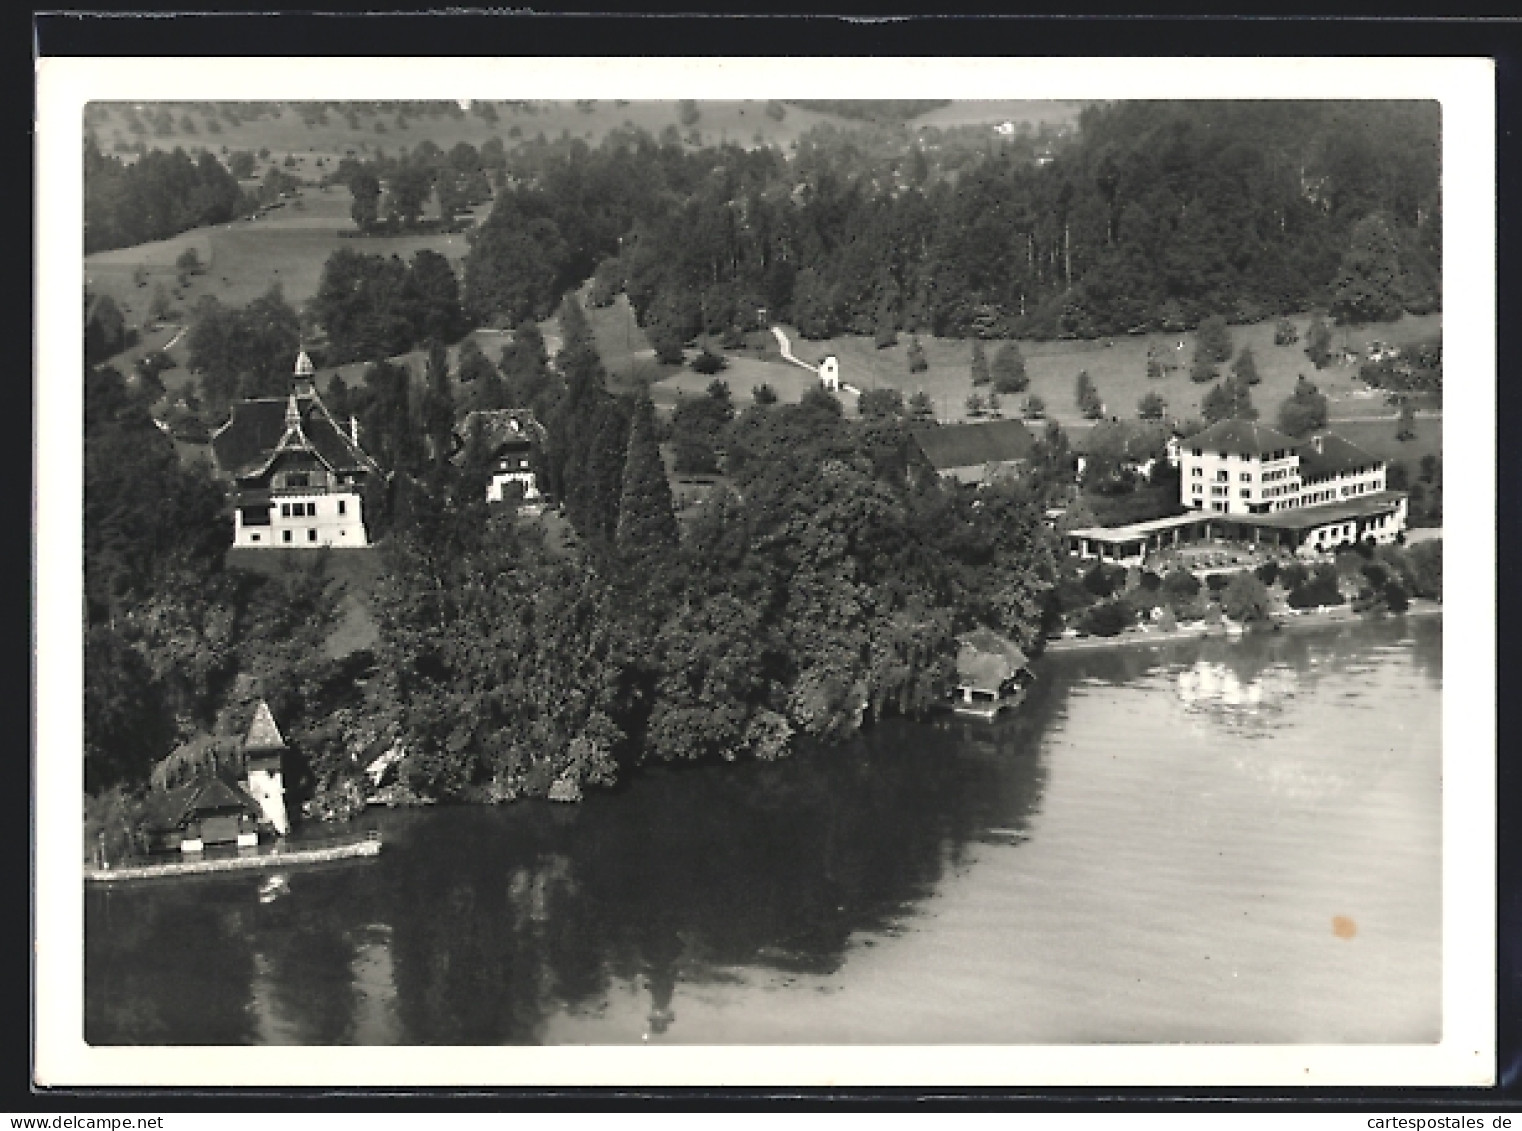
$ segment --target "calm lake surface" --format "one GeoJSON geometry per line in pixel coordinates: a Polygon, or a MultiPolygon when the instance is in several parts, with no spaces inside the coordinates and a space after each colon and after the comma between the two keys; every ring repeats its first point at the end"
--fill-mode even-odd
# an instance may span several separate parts
{"type": "Polygon", "coordinates": [[[1043,658],[1031,700],[1005,724],[884,725],[851,747],[809,752],[783,763],[655,771],[578,805],[529,804],[368,813],[359,826],[382,830],[387,845],[380,858],[275,874],[200,877],[86,892],[86,1038],[92,1043],[242,1044],[741,1043],[1433,1042],[1441,1038],[1441,620],[1427,618],[1043,658]]]}

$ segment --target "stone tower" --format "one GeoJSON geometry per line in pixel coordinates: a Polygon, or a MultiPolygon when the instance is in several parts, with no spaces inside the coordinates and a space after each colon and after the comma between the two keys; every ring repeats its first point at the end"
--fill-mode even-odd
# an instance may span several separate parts
{"type": "Polygon", "coordinates": [[[244,745],[247,791],[257,801],[264,816],[281,836],[289,834],[289,822],[283,799],[283,774],[282,759],[286,746],[266,702],[260,699],[244,745]]]}

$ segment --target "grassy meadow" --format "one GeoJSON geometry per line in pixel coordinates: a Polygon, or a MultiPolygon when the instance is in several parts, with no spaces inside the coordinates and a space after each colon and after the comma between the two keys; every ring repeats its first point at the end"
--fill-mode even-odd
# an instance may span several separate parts
{"type": "MultiPolygon", "coordinates": [[[[1005,416],[1018,415],[1023,398],[1033,392],[1044,399],[1048,415],[1068,427],[1087,424],[1075,401],[1077,374],[1087,369],[1110,415],[1135,418],[1138,400],[1151,390],[1161,393],[1172,417],[1194,417],[1211,384],[1194,384],[1186,371],[1194,350],[1193,333],[1158,333],[1092,341],[1020,342],[1031,384],[1026,393],[1002,395],[1000,407],[1005,416]],[[1147,350],[1155,342],[1180,365],[1155,381],[1146,376],[1147,350]]],[[[809,342],[787,327],[795,356],[814,365],[832,353],[840,360],[841,380],[861,388],[894,387],[909,395],[922,389],[931,395],[939,419],[951,421],[967,418],[965,403],[973,388],[970,369],[973,342],[921,336],[929,369],[912,375],[907,362],[908,335],[901,335],[897,346],[879,350],[871,337],[852,336],[809,342]]],[[[1230,328],[1235,349],[1251,344],[1262,381],[1252,391],[1254,405],[1270,423],[1280,402],[1292,392],[1298,375],[1304,373],[1330,398],[1332,420],[1392,416],[1381,395],[1363,388],[1354,366],[1335,365],[1317,372],[1302,349],[1309,316],[1292,318],[1303,339],[1294,346],[1274,346],[1275,320],[1230,328]]],[[[1358,349],[1376,339],[1399,345],[1423,339],[1441,331],[1441,315],[1407,316],[1396,322],[1334,329],[1334,348],[1358,349]]],[[[990,361],[1000,342],[984,343],[990,361]]],[[[993,386],[976,390],[986,394],[993,386]]]]}
{"type": "MultiPolygon", "coordinates": [[[[595,146],[612,131],[632,126],[657,136],[670,125],[677,128],[685,142],[696,132],[702,145],[736,144],[790,147],[808,130],[825,122],[844,128],[854,124],[838,116],[788,106],[780,123],[765,112],[765,100],[698,101],[699,118],[692,127],[681,125],[678,102],[593,100],[585,102],[532,102],[525,106],[495,103],[499,121],[492,123],[471,112],[456,117],[443,114],[410,118],[404,128],[397,127],[397,114],[358,110],[356,130],[342,116],[329,111],[326,123],[309,125],[294,111],[286,107],[278,118],[270,116],[233,125],[221,119],[219,132],[209,132],[203,115],[192,113],[197,132],[187,133],[178,128],[182,110],[175,110],[176,131],[166,137],[130,133],[120,107],[108,106],[104,123],[95,128],[103,150],[111,154],[116,144],[142,142],[161,149],[206,147],[214,152],[269,149],[272,160],[296,159],[297,166],[288,170],[304,178],[322,174],[315,161],[333,161],[345,155],[366,156],[381,150],[391,154],[414,147],[425,138],[446,150],[463,141],[478,148],[494,136],[510,149],[541,134],[548,140],[570,135],[595,146]]],[[[1026,110],[1022,113],[1004,112],[986,121],[1023,117],[1037,123],[1064,103],[1007,103],[1026,110]]]]}

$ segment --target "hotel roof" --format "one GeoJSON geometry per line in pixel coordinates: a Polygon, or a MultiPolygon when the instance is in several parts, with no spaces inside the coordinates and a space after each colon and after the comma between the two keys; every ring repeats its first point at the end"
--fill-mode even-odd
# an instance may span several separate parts
{"type": "Polygon", "coordinates": [[[1335,434],[1326,431],[1298,444],[1298,452],[1300,459],[1300,475],[1302,481],[1328,478],[1364,467],[1371,467],[1381,462],[1377,457],[1335,434]]]}
{"type": "Polygon", "coordinates": [[[1234,418],[1219,422],[1201,432],[1182,441],[1183,446],[1259,456],[1265,452],[1300,448],[1303,443],[1285,434],[1252,420],[1234,418]]]}

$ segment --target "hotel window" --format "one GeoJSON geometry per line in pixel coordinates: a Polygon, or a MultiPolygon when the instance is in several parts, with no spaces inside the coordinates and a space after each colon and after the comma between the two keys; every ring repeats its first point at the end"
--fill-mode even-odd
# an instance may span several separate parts
{"type": "Polygon", "coordinates": [[[1240,488],[1239,492],[1240,498],[1250,498],[1251,492],[1249,488],[1240,488]]]}
{"type": "Polygon", "coordinates": [[[1252,477],[1250,472],[1241,472],[1239,476],[1240,481],[1246,483],[1251,482],[1252,477]]]}
{"type": "Polygon", "coordinates": [[[309,542],[317,542],[317,531],[314,529],[309,529],[308,534],[308,538],[309,542]]]}
{"type": "Polygon", "coordinates": [[[1203,494],[1203,486],[1200,484],[1193,484],[1193,494],[1203,494]]]}
{"type": "Polygon", "coordinates": [[[317,512],[317,505],[314,500],[313,502],[308,502],[306,506],[306,514],[310,517],[315,517],[317,512]]]}
{"type": "Polygon", "coordinates": [[[290,517],[290,503],[281,503],[281,517],[290,517]]]}
{"type": "Polygon", "coordinates": [[[1192,449],[1192,455],[1197,458],[1202,457],[1203,455],[1203,450],[1199,447],[1192,449]]]}
{"type": "Polygon", "coordinates": [[[338,515],[342,516],[346,514],[346,501],[341,499],[337,501],[337,511],[338,515]]]}
{"type": "Polygon", "coordinates": [[[292,531],[288,530],[284,530],[282,533],[283,537],[283,541],[288,543],[292,541],[292,531]]]}
{"type": "Polygon", "coordinates": [[[1197,477],[1203,477],[1203,469],[1199,467],[1194,467],[1192,470],[1192,476],[1197,477]]]}
{"type": "Polygon", "coordinates": [[[1217,482],[1229,482],[1229,472],[1223,469],[1219,469],[1217,472],[1216,477],[1217,482]]]}

